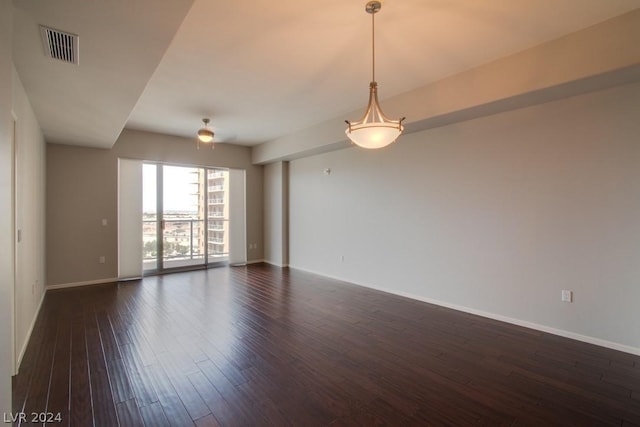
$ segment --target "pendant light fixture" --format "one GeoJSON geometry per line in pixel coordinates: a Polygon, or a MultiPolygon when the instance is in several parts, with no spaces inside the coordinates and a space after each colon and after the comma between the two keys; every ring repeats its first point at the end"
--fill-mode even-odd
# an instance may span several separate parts
{"type": "Polygon", "coordinates": [[[404,129],[403,123],[404,117],[398,120],[393,120],[384,115],[378,101],[377,90],[377,83],[375,79],[375,23],[374,16],[381,8],[381,3],[378,1],[369,1],[365,7],[366,12],[372,15],[372,80],[369,87],[369,101],[365,112],[362,118],[355,122],[346,121],[348,126],[345,132],[349,139],[357,145],[364,148],[371,149],[382,148],[394,142],[400,135],[404,129]]]}
{"type": "Polygon", "coordinates": [[[211,143],[212,150],[214,147],[213,140],[214,136],[214,132],[208,127],[208,123],[210,122],[210,118],[203,118],[202,120],[204,124],[204,128],[198,129],[197,138],[197,148],[200,149],[200,143],[211,143]]]}

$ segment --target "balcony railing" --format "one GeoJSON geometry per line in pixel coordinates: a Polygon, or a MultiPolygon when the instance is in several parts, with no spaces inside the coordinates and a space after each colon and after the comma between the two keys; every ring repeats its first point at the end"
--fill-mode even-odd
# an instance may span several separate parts
{"type": "MultiPolygon", "coordinates": [[[[204,261],[206,241],[204,231],[204,220],[192,219],[173,218],[163,220],[163,259],[166,267],[189,265],[193,265],[204,261]]],[[[157,257],[157,230],[158,220],[143,220],[143,260],[146,265],[153,265],[157,257]]],[[[211,237],[212,232],[225,232],[224,220],[209,221],[207,233],[209,248],[209,257],[218,258],[227,253],[216,248],[212,250],[212,246],[217,247],[224,244],[225,239],[219,236],[211,237]]]]}
{"type": "MultiPolygon", "coordinates": [[[[204,220],[192,219],[164,219],[161,224],[163,229],[163,251],[164,259],[195,259],[204,257],[204,242],[201,242],[200,231],[204,224],[204,220]]],[[[144,242],[149,242],[157,239],[156,227],[157,225],[157,220],[143,220],[143,238],[144,242]]],[[[153,252],[157,252],[157,248],[149,248],[145,247],[143,253],[143,260],[155,259],[153,252]]]]}

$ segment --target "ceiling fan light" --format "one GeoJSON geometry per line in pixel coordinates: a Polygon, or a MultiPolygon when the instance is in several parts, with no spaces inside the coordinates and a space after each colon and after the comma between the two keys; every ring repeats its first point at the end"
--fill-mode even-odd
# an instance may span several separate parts
{"type": "Polygon", "coordinates": [[[201,142],[206,143],[210,142],[213,140],[214,136],[214,132],[207,128],[203,128],[198,131],[198,138],[201,142]]]}
{"type": "Polygon", "coordinates": [[[202,118],[205,127],[198,130],[197,135],[197,140],[196,140],[198,150],[200,147],[200,143],[210,143],[213,150],[214,146],[213,140],[214,138],[214,133],[208,126],[210,119],[208,118],[202,118]]]}

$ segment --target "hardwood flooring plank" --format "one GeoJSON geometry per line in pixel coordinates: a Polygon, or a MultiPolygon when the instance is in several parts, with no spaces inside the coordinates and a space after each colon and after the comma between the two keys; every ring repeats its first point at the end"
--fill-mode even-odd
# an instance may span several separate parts
{"type": "Polygon", "coordinates": [[[145,426],[150,427],[169,427],[170,425],[169,421],[168,421],[161,404],[158,402],[156,402],[151,404],[139,407],[139,409],[144,422],[145,426]]]}
{"type": "Polygon", "coordinates": [[[209,415],[195,421],[195,425],[198,427],[221,427],[221,426],[217,421],[213,415],[209,415]]]}
{"type": "Polygon", "coordinates": [[[151,380],[158,396],[160,404],[164,414],[171,425],[184,426],[192,425],[193,420],[170,381],[160,366],[153,365],[144,368],[147,374],[151,380]]]}
{"type": "Polygon", "coordinates": [[[58,320],[58,328],[56,338],[56,348],[54,354],[51,378],[49,388],[47,408],[47,412],[54,414],[54,417],[59,416],[63,423],[68,425],[70,417],[69,412],[71,357],[70,359],[71,347],[71,320],[69,316],[60,316],[58,320]]]}
{"type": "MultiPolygon", "coordinates": [[[[235,386],[215,364],[208,360],[198,364],[204,377],[208,380],[222,397],[226,403],[222,407],[221,402],[215,402],[219,404],[218,409],[224,408],[225,411],[230,410],[233,414],[232,419],[241,420],[240,425],[258,425],[262,417],[252,411],[250,399],[235,386]]],[[[225,425],[225,418],[218,419],[225,425]]],[[[217,416],[221,413],[213,413],[217,416]]]]}
{"type": "Polygon", "coordinates": [[[99,330],[94,310],[89,309],[85,311],[85,329],[87,349],[87,357],[88,361],[92,403],[94,420],[96,425],[105,426],[117,422],[116,403],[113,398],[113,393],[110,382],[99,330]]]}
{"type": "Polygon", "coordinates": [[[211,383],[202,372],[198,372],[189,375],[189,379],[209,408],[212,414],[221,425],[225,426],[232,425],[235,423],[243,425],[248,423],[244,416],[225,400],[215,387],[211,383]]]}
{"type": "Polygon", "coordinates": [[[120,402],[116,405],[118,416],[120,426],[127,427],[144,427],[144,422],[138,407],[135,399],[131,399],[126,401],[120,402]]]}
{"type": "Polygon", "coordinates": [[[204,417],[210,413],[209,409],[189,380],[187,375],[196,372],[200,369],[196,366],[191,369],[184,371],[180,369],[179,362],[177,362],[177,356],[168,353],[164,353],[159,356],[161,365],[179,397],[190,416],[194,420],[204,417]]]}
{"type": "Polygon", "coordinates": [[[143,406],[158,402],[158,398],[154,388],[152,379],[147,374],[145,367],[132,344],[125,344],[120,347],[123,357],[123,361],[127,369],[133,394],[140,406],[143,406]]]}
{"type": "Polygon", "coordinates": [[[88,358],[85,333],[85,328],[81,311],[79,316],[75,315],[71,325],[70,386],[69,419],[71,426],[88,426],[93,424],[93,409],[91,395],[91,390],[88,358]]]}

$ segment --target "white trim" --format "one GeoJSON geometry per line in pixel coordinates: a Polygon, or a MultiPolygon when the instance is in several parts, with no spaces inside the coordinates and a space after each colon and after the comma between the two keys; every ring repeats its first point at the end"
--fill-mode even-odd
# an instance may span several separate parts
{"type": "Polygon", "coordinates": [[[382,287],[374,286],[358,283],[342,278],[329,275],[315,271],[303,268],[291,266],[291,268],[351,284],[384,292],[452,309],[516,325],[556,335],[603,347],[636,355],[640,355],[640,348],[635,347],[572,332],[518,319],[454,304],[409,293],[394,290],[382,287]]]}
{"type": "Polygon", "coordinates": [[[119,278],[105,278],[107,279],[102,279],[87,281],[69,283],[50,285],[47,286],[47,290],[51,290],[76,287],[99,284],[119,282],[119,278]]]}
{"type": "Polygon", "coordinates": [[[282,268],[286,268],[289,267],[289,264],[280,264],[266,259],[262,261],[262,262],[278,267],[282,268]]]}
{"type": "Polygon", "coordinates": [[[40,311],[46,295],[46,291],[41,292],[41,297],[37,307],[33,318],[29,327],[22,347],[18,355],[15,372],[17,374],[19,371],[20,366],[25,352],[31,338],[32,333],[39,315],[40,311]]]}
{"type": "Polygon", "coordinates": [[[123,282],[139,280],[143,279],[143,278],[142,274],[141,276],[133,277],[120,277],[116,280],[119,282],[123,282]]]}
{"type": "Polygon", "coordinates": [[[253,264],[263,263],[267,262],[266,260],[262,259],[257,259],[255,260],[250,260],[246,261],[246,265],[253,264]]]}

